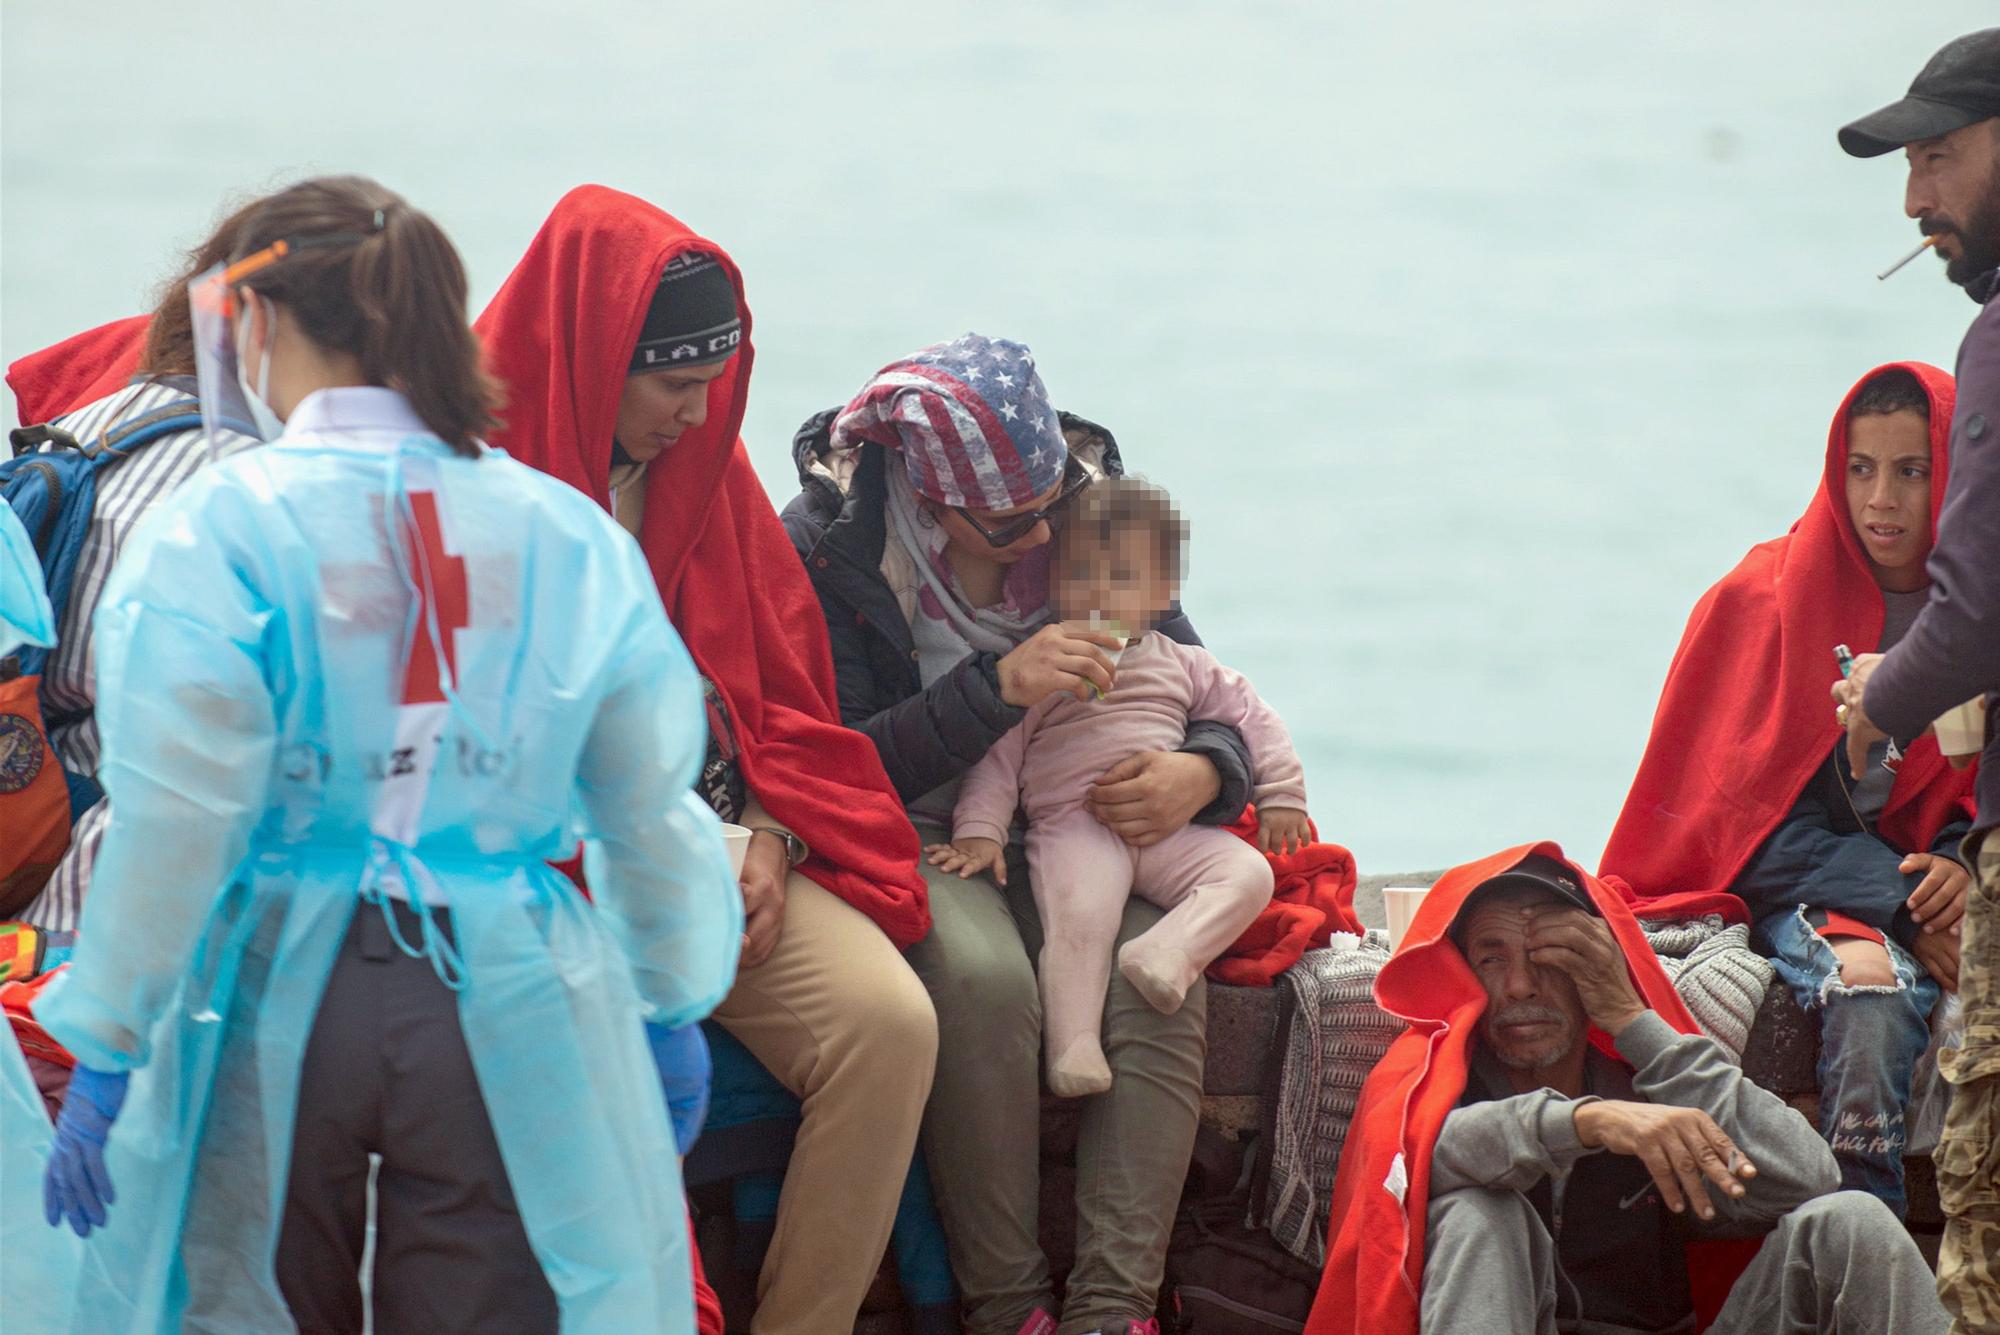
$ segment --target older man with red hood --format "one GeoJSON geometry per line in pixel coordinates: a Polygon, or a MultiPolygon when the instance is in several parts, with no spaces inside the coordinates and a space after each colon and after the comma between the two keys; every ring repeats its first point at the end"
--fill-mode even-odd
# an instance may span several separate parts
{"type": "Polygon", "coordinates": [[[1800,1114],[1748,1081],[1716,1041],[1701,1035],[1647,945],[1620,886],[1597,881],[1547,843],[1519,847],[1447,873],[1427,896],[1399,950],[1377,977],[1377,1003],[1409,1023],[1364,1088],[1336,1180],[1327,1269],[1307,1329],[1310,1335],[1393,1335],[1572,1331],[1608,1335],[1706,1330],[1751,1335],[1775,1330],[1920,1335],[1948,1327],[1917,1247],[1875,1196],[1836,1190],[1837,1171],[1827,1146],[1800,1114]]]}
{"type": "Polygon", "coordinates": [[[755,831],[740,877],[746,915],[745,947],[735,985],[715,1015],[804,1105],[751,1329],[812,1335],[849,1328],[882,1258],[931,1082],[938,1031],[928,994],[898,952],[929,930],[924,883],[916,868],[917,842],[870,742],[838,722],[830,650],[817,599],[738,437],[754,358],[740,274],[722,249],[646,202],[601,186],[582,186],[562,198],[476,327],[509,397],[495,444],[594,497],[639,541],[673,622],[705,679],[712,746],[698,786],[722,817],[755,831]]]}

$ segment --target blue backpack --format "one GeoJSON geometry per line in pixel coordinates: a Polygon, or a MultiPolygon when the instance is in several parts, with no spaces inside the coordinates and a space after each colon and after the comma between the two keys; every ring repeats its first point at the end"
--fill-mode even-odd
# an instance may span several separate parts
{"type": "MultiPolygon", "coordinates": [[[[57,626],[61,625],[82,547],[94,509],[98,471],[165,436],[203,426],[199,402],[190,396],[114,424],[87,445],[54,423],[20,428],[9,433],[13,457],[0,462],[0,492],[33,541],[57,626]]],[[[52,649],[26,644],[0,663],[0,682],[42,676],[52,649]]],[[[67,772],[73,817],[94,804],[102,793],[89,777],[67,772]]],[[[44,712],[44,731],[76,720],[77,715],[44,712]]],[[[230,429],[254,435],[254,428],[228,421],[230,429]]]]}

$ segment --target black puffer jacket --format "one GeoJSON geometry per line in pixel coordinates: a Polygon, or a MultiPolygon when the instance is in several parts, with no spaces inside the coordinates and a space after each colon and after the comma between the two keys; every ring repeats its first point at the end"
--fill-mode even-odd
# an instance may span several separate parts
{"type": "MultiPolygon", "coordinates": [[[[829,470],[832,409],[809,418],[793,439],[802,491],[782,512],[783,523],[806,565],[828,622],[842,721],[865,732],[875,743],[889,777],[906,804],[965,773],[1027,712],[1002,701],[997,673],[998,654],[978,651],[926,688],[921,682],[913,633],[880,569],[886,536],[885,449],[873,443],[860,447],[844,494],[829,470]]],[[[1248,747],[1238,732],[1223,723],[1195,722],[1182,749],[1209,757],[1223,779],[1220,796],[1195,818],[1202,824],[1224,824],[1236,818],[1248,802],[1252,784],[1248,747]]],[[[1060,418],[1072,452],[1117,476],[1123,468],[1111,434],[1095,424],[1065,413],[1060,418]]],[[[1185,615],[1178,614],[1157,629],[1182,643],[1200,643],[1185,615]]]]}

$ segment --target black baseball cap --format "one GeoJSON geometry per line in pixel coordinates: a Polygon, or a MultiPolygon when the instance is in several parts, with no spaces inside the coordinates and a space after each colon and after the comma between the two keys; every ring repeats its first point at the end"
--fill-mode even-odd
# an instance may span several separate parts
{"type": "Polygon", "coordinates": [[[1958,37],[1935,54],[1911,84],[1906,97],[1842,128],[1838,133],[1840,145],[1850,155],[1866,158],[1886,154],[1916,142],[1934,138],[2000,114],[2000,27],[1958,37]]]}
{"type": "Polygon", "coordinates": [[[1474,911],[1483,900],[1498,892],[1524,889],[1546,891],[1563,903],[1582,909],[1594,916],[1603,917],[1602,913],[1569,867],[1557,859],[1541,854],[1531,854],[1514,868],[1482,883],[1468,896],[1454,919],[1450,933],[1455,942],[1474,911]]]}

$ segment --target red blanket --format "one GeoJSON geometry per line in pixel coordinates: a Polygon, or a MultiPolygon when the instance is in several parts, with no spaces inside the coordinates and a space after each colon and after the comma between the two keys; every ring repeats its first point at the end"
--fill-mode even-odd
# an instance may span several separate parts
{"type": "MultiPolygon", "coordinates": [[[[1341,846],[1316,842],[1291,855],[1266,854],[1275,874],[1276,886],[1273,899],[1229,950],[1209,966],[1206,974],[1217,982],[1242,986],[1270,986],[1308,950],[1326,946],[1334,932],[1363,933],[1364,929],[1351,908],[1358,876],[1352,854],[1341,846]]],[[[1254,845],[1258,828],[1254,807],[1248,807],[1238,821],[1225,828],[1254,845]]]]}
{"type": "Polygon", "coordinates": [[[724,1335],[725,1327],[724,1316],[718,1296],[706,1279],[697,1241],[693,1220],[690,1214],[687,1231],[693,1274],[697,1335],[724,1335]]]}
{"type": "MultiPolygon", "coordinates": [[[[1719,911],[1741,922],[1747,914],[1729,889],[1755,850],[1782,823],[1816,768],[1826,762],[1840,736],[1829,691],[1839,676],[1832,649],[1843,642],[1860,654],[1879,645],[1885,618],[1884,600],[1848,515],[1845,497],[1849,405],[1862,384],[1887,366],[1870,372],[1841,405],[1830,431],[1822,478],[1811,505],[1789,534],[1757,546],[1698,602],[1673,660],[1642,761],[1601,862],[1602,874],[1629,882],[1643,913],[1665,917],[1719,911]]],[[[1945,824],[1972,813],[1973,770],[1952,771],[1928,735],[1908,748],[1879,822],[1881,835],[1903,850],[1925,850],[1945,824]]],[[[1948,479],[1948,443],[1955,398],[1951,376],[1923,363],[1898,363],[1920,380],[1930,397],[1932,533],[1948,479]]]]}
{"type": "Polygon", "coordinates": [[[24,1055],[68,1068],[74,1066],[75,1058],[52,1037],[33,1016],[33,1004],[50,983],[68,967],[66,963],[29,980],[0,983],[0,1012],[4,1014],[24,1055]]]}
{"type": "Polygon", "coordinates": [[[8,367],[6,381],[16,396],[19,421],[23,426],[45,423],[100,399],[122,387],[137,372],[151,316],[139,315],[110,322],[18,359],[8,367]]]}
{"type": "MultiPolygon", "coordinates": [[[[1343,1149],[1334,1191],[1326,1266],[1306,1335],[1418,1335],[1431,1156],[1443,1122],[1465,1091],[1472,1056],[1471,1045],[1488,1000],[1485,990],[1446,932],[1471,892],[1536,853],[1562,859],[1560,847],[1547,842],[1519,847],[1447,872],[1427,894],[1397,952],[1383,967],[1374,986],[1379,1006],[1409,1022],[1365,1084],[1343,1149]]],[[[1680,1033],[1699,1032],[1618,890],[1568,864],[1601,912],[1626,955],[1633,980],[1646,1004],[1680,1033]]],[[[1703,1314],[1711,1317],[1755,1247],[1690,1247],[1690,1273],[1703,1314]]],[[[1591,1041],[1615,1057],[1607,1036],[1592,1027],[1591,1041]]]]}
{"type": "Polygon", "coordinates": [[[492,443],[606,504],[616,415],[634,345],[666,263],[686,251],[713,254],[736,282],[744,329],[739,352],[709,388],[707,423],[688,431],[647,469],[642,543],[671,620],[701,670],[724,696],[745,782],[773,817],[795,831],[812,849],[802,872],[870,917],[901,947],[919,940],[930,927],[925,886],[916,868],[918,842],[869,740],[839,722],[828,638],[819,602],[738,438],[754,356],[740,273],[722,249],[646,202],[604,187],[584,185],[563,197],[478,323],[491,367],[506,385],[505,424],[492,443]]]}

